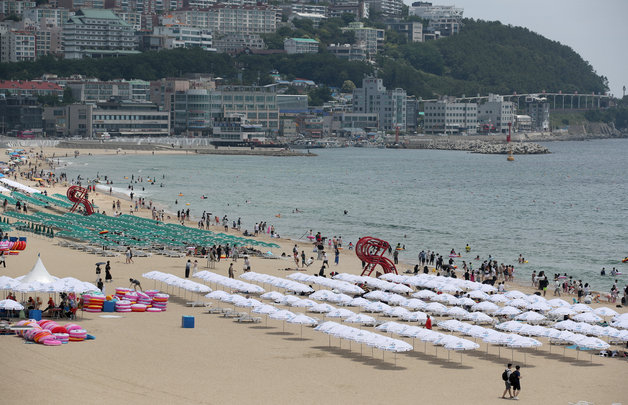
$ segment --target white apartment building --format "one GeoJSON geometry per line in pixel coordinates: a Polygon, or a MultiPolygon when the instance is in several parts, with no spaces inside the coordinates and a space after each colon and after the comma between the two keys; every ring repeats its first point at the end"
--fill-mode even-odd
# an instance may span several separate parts
{"type": "Polygon", "coordinates": [[[385,130],[394,130],[398,129],[404,132],[406,128],[406,106],[407,98],[406,91],[399,88],[392,90],[387,90],[384,86],[381,78],[373,77],[365,77],[362,82],[362,87],[353,90],[353,113],[368,114],[378,114],[378,128],[385,130]]]}
{"type": "Polygon", "coordinates": [[[464,9],[453,6],[434,5],[429,2],[418,1],[412,4],[409,11],[410,16],[411,14],[430,21],[426,29],[434,37],[442,37],[454,35],[459,33],[464,9]]]}
{"type": "Polygon", "coordinates": [[[385,30],[368,27],[364,27],[363,22],[351,22],[348,27],[342,29],[344,31],[354,31],[356,42],[364,46],[366,51],[370,55],[374,55],[377,53],[379,44],[383,43],[385,36],[385,30]]]}
{"type": "Polygon", "coordinates": [[[233,6],[222,4],[217,4],[205,10],[177,10],[172,13],[172,17],[181,24],[210,30],[214,36],[222,34],[240,33],[251,34],[272,33],[276,31],[277,27],[277,23],[281,21],[281,13],[278,8],[261,5],[259,6],[233,6]]]}
{"type": "Polygon", "coordinates": [[[64,55],[66,59],[80,59],[86,57],[97,57],[116,56],[137,53],[133,27],[109,10],[91,9],[81,9],[63,25],[63,37],[64,55]]]}
{"type": "Polygon", "coordinates": [[[381,12],[384,17],[401,17],[404,2],[401,0],[365,0],[369,5],[370,10],[376,10],[381,12]]]}
{"type": "Polygon", "coordinates": [[[43,23],[46,25],[50,25],[58,27],[62,26],[64,22],[68,20],[71,14],[68,9],[60,8],[31,8],[24,11],[23,16],[24,21],[29,20],[34,23],[39,24],[43,23]]]}
{"type": "Polygon", "coordinates": [[[502,133],[508,133],[508,124],[514,125],[515,119],[515,110],[514,103],[509,101],[504,101],[503,96],[492,94],[490,94],[487,102],[478,106],[478,121],[482,132],[491,131],[494,126],[495,132],[502,133]]]}
{"type": "Polygon", "coordinates": [[[432,102],[426,102],[424,108],[424,132],[427,134],[459,134],[463,133],[468,134],[476,134],[478,123],[478,107],[476,103],[461,103],[453,101],[453,99],[443,98],[444,99],[432,102]]]}
{"type": "Polygon", "coordinates": [[[30,31],[10,31],[8,34],[8,62],[34,61],[37,57],[36,48],[36,36],[34,32],[30,31]]]}
{"type": "Polygon", "coordinates": [[[34,8],[38,5],[35,1],[21,0],[0,0],[0,14],[7,16],[14,15],[19,17],[23,17],[23,13],[30,8],[34,8]]]}
{"type": "Polygon", "coordinates": [[[286,38],[284,41],[284,48],[287,54],[294,54],[315,53],[319,53],[319,43],[317,40],[308,38],[286,38]]]}
{"type": "Polygon", "coordinates": [[[153,32],[154,36],[164,37],[164,46],[166,49],[183,48],[192,48],[197,47],[206,50],[212,50],[212,35],[209,30],[200,28],[184,26],[172,26],[168,27],[160,26],[154,28],[153,32]]]}

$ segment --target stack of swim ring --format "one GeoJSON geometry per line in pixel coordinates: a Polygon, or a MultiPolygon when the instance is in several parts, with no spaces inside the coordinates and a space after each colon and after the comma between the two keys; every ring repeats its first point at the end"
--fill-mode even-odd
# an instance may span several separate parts
{"type": "Polygon", "coordinates": [[[115,311],[118,312],[131,312],[131,302],[127,300],[117,300],[115,306],[115,311]]]}
{"type": "Polygon", "coordinates": [[[137,292],[137,303],[139,304],[143,304],[147,306],[150,306],[152,302],[152,298],[149,295],[142,292],[137,292]]]}
{"type": "Polygon", "coordinates": [[[84,303],[83,308],[85,312],[102,312],[103,305],[105,300],[105,295],[98,295],[86,294],[82,297],[84,298],[84,303]]]}
{"type": "Polygon", "coordinates": [[[154,312],[152,313],[162,312],[162,310],[158,308],[153,307],[149,307],[147,308],[146,308],[145,312],[154,312]]]}
{"type": "Polygon", "coordinates": [[[129,292],[134,291],[128,288],[119,287],[121,288],[116,288],[116,292],[115,294],[118,299],[125,299],[125,295],[129,292]]]}
{"type": "Polygon", "coordinates": [[[67,344],[69,341],[69,334],[67,333],[53,333],[53,334],[58,341],[59,341],[63,344],[67,344]]]}
{"type": "Polygon", "coordinates": [[[146,290],[144,293],[148,295],[151,299],[160,292],[159,291],[159,290],[146,290]]]}
{"type": "Polygon", "coordinates": [[[132,291],[125,294],[124,299],[130,301],[132,305],[133,304],[137,303],[138,295],[136,292],[132,291]]]}
{"type": "Polygon", "coordinates": [[[142,304],[132,304],[131,307],[132,312],[145,312],[147,307],[146,305],[142,304]]]}
{"type": "Polygon", "coordinates": [[[160,293],[155,295],[154,294],[152,305],[153,309],[154,308],[160,309],[162,311],[166,311],[167,303],[168,303],[169,295],[167,294],[160,293]]]}
{"type": "Polygon", "coordinates": [[[87,334],[86,330],[82,329],[73,329],[69,331],[69,341],[76,342],[84,341],[87,336],[87,334]]]}

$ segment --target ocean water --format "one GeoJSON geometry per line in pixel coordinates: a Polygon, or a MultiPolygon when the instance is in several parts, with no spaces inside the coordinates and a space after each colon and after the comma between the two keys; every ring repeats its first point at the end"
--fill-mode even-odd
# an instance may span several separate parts
{"type": "MultiPolygon", "coordinates": [[[[59,168],[73,178],[80,174],[84,178],[107,175],[115,189],[128,191],[131,176],[144,178],[142,183],[132,183],[134,192],[173,212],[189,208],[193,215],[200,216],[203,211],[233,219],[242,218],[244,229],[252,229],[255,222],[268,221],[282,237],[300,239],[310,229],[329,237],[342,235],[345,244],[362,236],[373,236],[406,246],[399,258],[412,263],[421,249],[432,249],[446,256],[452,248],[463,252],[462,260],[472,261],[478,255],[484,259],[490,254],[500,262],[514,265],[517,278],[528,280],[533,270],[549,273],[566,273],[607,291],[613,281],[610,276],[599,277],[600,269],[616,267],[628,274],[628,264],[621,264],[621,258],[628,256],[628,139],[548,143],[552,155],[516,156],[515,162],[507,162],[504,155],[483,155],[452,151],[351,148],[315,150],[317,157],[286,157],[191,155],[147,155],[83,156],[65,159],[67,166],[59,168]],[[530,262],[522,266],[516,263],[520,253],[530,262]],[[469,254],[463,251],[467,242],[473,248],[469,254]],[[154,177],[154,184],[146,181],[154,177]]],[[[620,286],[628,282],[628,276],[620,275],[620,286]]]]}

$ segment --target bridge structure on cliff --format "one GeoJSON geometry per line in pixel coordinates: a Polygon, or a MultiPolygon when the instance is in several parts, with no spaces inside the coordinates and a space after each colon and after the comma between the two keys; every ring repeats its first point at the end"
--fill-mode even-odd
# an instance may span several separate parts
{"type": "MultiPolygon", "coordinates": [[[[594,110],[606,108],[611,105],[612,96],[605,94],[598,94],[592,93],[588,94],[575,92],[573,93],[564,93],[560,92],[554,93],[540,92],[535,93],[499,95],[506,101],[512,101],[518,106],[527,102],[540,101],[544,99],[548,102],[551,110],[594,110]]],[[[457,102],[471,102],[480,103],[488,101],[489,96],[476,96],[468,97],[464,95],[462,97],[452,98],[457,102]]],[[[433,99],[429,100],[420,100],[423,102],[434,101],[438,101],[438,99],[433,99]]]]}

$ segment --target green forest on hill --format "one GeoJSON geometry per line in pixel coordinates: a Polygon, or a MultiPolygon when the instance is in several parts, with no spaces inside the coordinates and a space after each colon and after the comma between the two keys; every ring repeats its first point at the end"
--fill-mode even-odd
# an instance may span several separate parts
{"type": "MultiPolygon", "coordinates": [[[[389,88],[405,88],[409,94],[425,98],[448,94],[455,96],[494,93],[500,94],[554,91],[589,93],[608,91],[607,79],[594,71],[591,65],[570,48],[523,28],[504,25],[498,22],[466,20],[460,35],[423,43],[406,43],[398,34],[387,32],[388,40],[374,63],[345,61],[327,53],[324,46],[320,54],[290,55],[285,54],[232,56],[195,49],[179,49],[106,59],[63,60],[48,56],[37,61],[0,64],[0,77],[4,79],[37,79],[47,72],[63,76],[77,74],[108,80],[117,78],[150,80],[183,75],[187,73],[210,73],[232,82],[240,81],[244,84],[268,84],[272,82],[270,72],[275,69],[288,78],[305,78],[330,87],[339,87],[348,79],[359,85],[366,74],[377,74],[389,88]]],[[[336,25],[344,23],[339,19],[332,19],[327,24],[316,29],[301,25],[298,34],[327,40],[338,32],[336,25]]],[[[284,35],[289,36],[296,32],[284,29],[274,41],[279,42],[284,35]]],[[[343,40],[352,40],[348,34],[343,40]]]]}

